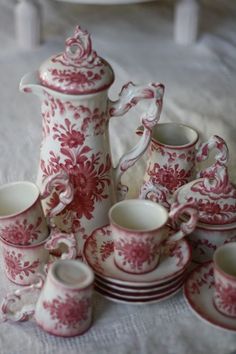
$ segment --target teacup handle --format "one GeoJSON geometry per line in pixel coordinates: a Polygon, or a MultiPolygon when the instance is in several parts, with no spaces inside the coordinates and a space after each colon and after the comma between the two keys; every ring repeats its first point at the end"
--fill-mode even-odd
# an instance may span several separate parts
{"type": "Polygon", "coordinates": [[[43,287],[45,281],[45,277],[43,274],[39,273],[37,275],[38,280],[35,283],[20,289],[15,290],[14,292],[9,294],[5,297],[4,298],[0,307],[1,314],[1,318],[0,321],[3,322],[10,320],[15,322],[28,320],[29,317],[34,314],[35,310],[35,305],[33,304],[27,305],[23,305],[20,309],[16,310],[11,309],[11,304],[21,300],[24,295],[28,293],[31,293],[36,290],[41,290],[43,287]]]}
{"type": "Polygon", "coordinates": [[[48,250],[55,250],[61,244],[65,244],[68,248],[68,252],[63,252],[60,258],[63,259],[75,259],[77,256],[77,252],[78,252],[77,248],[77,244],[76,237],[74,233],[68,233],[62,232],[56,228],[53,228],[50,234],[50,238],[48,240],[45,244],[45,248],[48,250]]]}
{"type": "Polygon", "coordinates": [[[48,176],[44,181],[43,190],[41,194],[41,200],[45,199],[50,196],[53,190],[57,188],[60,192],[61,189],[61,191],[58,195],[59,201],[57,205],[46,213],[48,217],[53,217],[59,214],[68,204],[72,202],[74,195],[74,189],[72,184],[70,181],[69,176],[67,172],[63,170],[61,170],[61,171],[53,175],[48,176]]]}
{"type": "Polygon", "coordinates": [[[121,116],[128,112],[133,107],[137,105],[139,101],[148,100],[148,107],[141,116],[142,125],[144,126],[144,132],[139,142],[128,152],[121,157],[117,166],[114,170],[115,185],[117,196],[117,200],[121,200],[124,199],[128,191],[128,187],[121,184],[121,177],[126,170],[134,165],[147,149],[151,141],[152,129],[158,122],[161,114],[164,91],[164,85],[159,83],[152,83],[142,86],[136,86],[131,82],[124,85],[119,95],[119,99],[114,102],[110,101],[108,112],[109,116],[121,116]]]}
{"type": "Polygon", "coordinates": [[[194,208],[192,204],[187,203],[180,205],[172,204],[171,209],[169,213],[169,217],[172,222],[176,222],[180,215],[184,214],[188,214],[191,218],[186,222],[182,222],[179,226],[180,230],[173,234],[169,236],[167,243],[171,243],[174,242],[179,241],[187,235],[193,232],[196,226],[198,219],[198,209],[194,208]]]}

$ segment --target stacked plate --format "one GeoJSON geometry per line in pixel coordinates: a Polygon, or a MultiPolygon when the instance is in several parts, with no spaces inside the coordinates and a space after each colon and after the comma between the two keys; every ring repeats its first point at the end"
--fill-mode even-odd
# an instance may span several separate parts
{"type": "Polygon", "coordinates": [[[136,304],[152,303],[162,301],[176,294],[182,287],[186,275],[186,271],[191,259],[191,252],[190,247],[187,241],[183,240],[170,249],[165,248],[161,257],[160,263],[155,270],[145,274],[133,274],[127,273],[116,267],[114,260],[114,246],[111,233],[110,226],[108,225],[102,228],[96,229],[86,241],[84,249],[85,258],[87,262],[93,270],[95,274],[95,290],[110,300],[117,302],[136,304]]]}

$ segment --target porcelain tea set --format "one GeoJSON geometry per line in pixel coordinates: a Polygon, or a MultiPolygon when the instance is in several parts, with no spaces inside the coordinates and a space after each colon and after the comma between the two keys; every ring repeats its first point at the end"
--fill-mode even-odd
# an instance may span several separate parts
{"type": "Polygon", "coordinates": [[[74,336],[83,334],[92,324],[92,300],[93,288],[106,298],[119,303],[142,304],[156,303],[173,296],[184,286],[184,295],[189,305],[199,316],[212,324],[236,331],[236,243],[232,243],[236,234],[236,189],[229,179],[227,168],[228,156],[227,146],[223,139],[215,135],[205,143],[199,144],[199,136],[195,129],[182,124],[170,123],[159,123],[164,93],[164,85],[159,83],[137,86],[130,82],[123,86],[117,101],[113,102],[108,98],[108,90],[114,80],[114,74],[110,65],[93,50],[90,35],[77,25],[73,36],[65,41],[65,51],[47,59],[37,71],[23,76],[20,85],[20,91],[39,95],[42,105],[43,133],[37,182],[14,182],[0,187],[0,242],[5,272],[9,280],[24,287],[6,296],[1,305],[2,320],[23,321],[34,315],[35,322],[49,333],[60,336],[74,336]],[[141,115],[141,125],[136,132],[139,137],[138,143],[122,157],[115,169],[112,164],[108,129],[110,118],[123,115],[140,102],[145,100],[147,108],[141,115]],[[147,165],[139,196],[135,199],[125,199],[129,188],[121,183],[122,174],[140,159],[147,150],[148,157],[147,165]],[[216,152],[213,165],[197,173],[197,163],[208,158],[211,151],[216,152]],[[36,304],[23,303],[19,306],[26,294],[38,292],[36,304]],[[201,264],[189,274],[189,268],[191,261],[201,264]]]}

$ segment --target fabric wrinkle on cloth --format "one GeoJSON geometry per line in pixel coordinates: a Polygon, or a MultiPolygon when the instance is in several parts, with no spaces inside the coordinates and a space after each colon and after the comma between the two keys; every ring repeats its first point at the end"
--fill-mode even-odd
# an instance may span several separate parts
{"type": "MultiPolygon", "coordinates": [[[[37,69],[43,61],[53,54],[61,52],[64,48],[64,40],[73,33],[75,25],[79,24],[91,33],[95,50],[112,65],[116,78],[109,92],[110,98],[115,101],[123,85],[130,80],[139,85],[151,82],[162,82],[165,86],[165,95],[161,122],[177,122],[189,125],[198,131],[203,142],[215,133],[225,139],[228,145],[230,156],[229,169],[232,180],[236,182],[236,98],[236,2],[228,0],[202,0],[201,30],[198,42],[194,45],[188,47],[176,45],[173,40],[173,0],[118,6],[91,6],[71,4],[49,0],[42,0],[44,19],[43,33],[44,37],[44,44],[33,51],[24,51],[17,48],[14,38],[14,3],[7,0],[0,0],[0,33],[1,49],[0,58],[0,114],[0,183],[22,180],[36,181],[41,135],[41,124],[40,101],[36,96],[19,93],[19,81],[25,73],[37,69]]],[[[110,302],[97,293],[94,294],[94,314],[93,326],[84,336],[67,339],[57,338],[42,331],[33,321],[18,323],[5,322],[0,324],[0,354],[63,354],[67,352],[71,354],[155,354],[186,354],[191,353],[228,354],[236,351],[236,335],[232,332],[227,332],[215,328],[203,322],[190,311],[181,292],[167,301],[143,306],[122,305],[110,302]]],[[[134,133],[139,124],[142,108],[139,104],[125,116],[110,119],[110,131],[113,156],[115,165],[123,153],[131,148],[140,138],[134,133]]],[[[146,165],[146,154],[139,162],[124,174],[121,181],[129,187],[128,197],[137,197],[146,165]]],[[[7,293],[18,287],[7,280],[1,263],[0,301],[7,293]]]]}

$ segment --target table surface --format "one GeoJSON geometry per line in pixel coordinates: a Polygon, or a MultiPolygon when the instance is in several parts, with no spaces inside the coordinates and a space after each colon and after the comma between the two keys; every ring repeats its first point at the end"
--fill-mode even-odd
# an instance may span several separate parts
{"type": "MultiPolygon", "coordinates": [[[[109,61],[114,69],[117,78],[110,91],[111,98],[115,100],[122,85],[128,81],[132,81],[136,83],[161,82],[165,84],[166,88],[161,122],[173,121],[188,124],[198,130],[203,141],[213,134],[218,134],[227,141],[231,157],[229,167],[232,179],[236,180],[236,141],[235,137],[236,127],[235,119],[236,105],[235,95],[236,89],[236,4],[230,0],[204,1],[202,8],[201,35],[196,45],[188,47],[181,47],[173,42],[173,1],[160,1],[153,3],[118,6],[92,6],[78,5],[42,0],[44,8],[44,44],[35,50],[25,51],[17,48],[14,38],[14,4],[6,0],[0,0],[0,39],[1,43],[0,62],[1,91],[0,118],[0,183],[26,179],[34,181],[36,177],[41,135],[40,105],[37,97],[20,93],[18,89],[20,79],[27,72],[38,68],[42,61],[55,53],[62,51],[65,38],[71,34],[75,25],[79,23],[92,34],[96,51],[109,61]]],[[[21,324],[7,323],[0,324],[0,354],[56,353],[99,354],[173,353],[178,354],[192,353],[225,354],[235,353],[236,347],[236,335],[214,328],[203,322],[190,311],[181,292],[171,299],[157,304],[141,306],[114,304],[96,293],[94,297],[94,322],[92,328],[83,336],[70,339],[57,338],[45,333],[37,327],[33,320],[21,324]]],[[[112,119],[110,129],[114,162],[138,139],[134,132],[139,123],[140,108],[138,107],[126,117],[112,119]]],[[[124,180],[130,187],[129,197],[137,195],[145,168],[146,156],[126,173],[124,180]]],[[[0,299],[16,286],[7,281],[1,265],[0,299]]]]}

